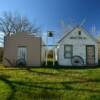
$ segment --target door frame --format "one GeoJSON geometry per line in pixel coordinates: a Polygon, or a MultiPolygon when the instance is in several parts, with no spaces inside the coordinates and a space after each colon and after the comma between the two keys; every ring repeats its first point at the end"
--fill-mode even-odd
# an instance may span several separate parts
{"type": "Polygon", "coordinates": [[[87,54],[88,56],[87,51],[88,53],[87,48],[92,46],[94,51],[94,58],[93,56],[94,60],[94,62],[93,66],[95,63],[95,45],[86,45],[86,64],[89,65],[93,65],[91,64],[88,63],[88,61],[87,57],[88,59],[87,54]]]}

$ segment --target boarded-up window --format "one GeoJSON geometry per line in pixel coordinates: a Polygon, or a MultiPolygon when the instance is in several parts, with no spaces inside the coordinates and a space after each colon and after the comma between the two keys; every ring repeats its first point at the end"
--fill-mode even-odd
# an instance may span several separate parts
{"type": "Polygon", "coordinates": [[[27,48],[25,47],[18,47],[18,50],[17,59],[25,59],[26,61],[27,55],[27,48]]]}
{"type": "Polygon", "coordinates": [[[64,45],[64,58],[71,58],[72,56],[72,45],[64,45]]]}

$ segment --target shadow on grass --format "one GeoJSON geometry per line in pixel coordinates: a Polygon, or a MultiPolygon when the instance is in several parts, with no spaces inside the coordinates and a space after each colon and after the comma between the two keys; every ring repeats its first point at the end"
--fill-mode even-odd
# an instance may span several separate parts
{"type": "MultiPolygon", "coordinates": [[[[5,70],[6,68],[12,70],[17,70],[15,69],[20,70],[22,70],[34,68],[39,68],[37,69],[42,68],[56,69],[77,69],[75,70],[80,69],[93,69],[100,68],[100,63],[99,65],[89,66],[64,66],[58,65],[57,61],[54,67],[51,63],[46,66],[44,65],[46,64],[42,64],[42,65],[37,67],[35,66],[22,66],[18,67],[18,66],[13,67],[15,66],[10,67],[4,66],[5,70]]],[[[2,67],[0,70],[4,70],[2,67]]],[[[3,66],[3,65],[2,64],[2,66],[3,66]]]]}
{"type": "Polygon", "coordinates": [[[93,89],[84,89],[86,88],[82,89],[78,89],[71,86],[73,84],[82,83],[86,83],[90,82],[94,83],[97,82],[95,83],[100,83],[100,80],[87,80],[85,81],[73,81],[59,82],[33,82],[35,83],[22,82],[14,81],[13,83],[15,84],[22,85],[30,87],[39,88],[40,90],[40,88],[54,90],[69,90],[82,91],[92,92],[96,92],[100,93],[100,89],[97,90],[93,89]],[[48,85],[58,85],[56,84],[61,85],[65,86],[63,87],[65,88],[53,87],[48,87],[48,85]]]}
{"type": "Polygon", "coordinates": [[[5,75],[0,75],[0,80],[1,80],[9,86],[11,90],[11,94],[8,96],[7,100],[12,100],[13,97],[16,91],[16,89],[12,82],[10,80],[6,79],[10,77],[5,75]]]}
{"type": "Polygon", "coordinates": [[[70,69],[68,70],[72,69],[76,70],[79,69],[83,69],[81,70],[86,69],[84,70],[89,69],[93,69],[100,68],[100,66],[52,66],[54,67],[50,66],[46,66],[41,68],[45,68],[56,69],[70,69]]]}
{"type": "Polygon", "coordinates": [[[10,67],[0,68],[0,70],[27,70],[27,71],[36,73],[46,75],[55,75],[57,74],[53,73],[48,72],[50,73],[44,72],[40,72],[34,71],[31,69],[52,69],[61,71],[66,70],[72,70],[70,69],[75,70],[83,70],[92,69],[96,69],[100,68],[100,66],[57,66],[59,67],[55,66],[49,66],[35,67],[30,67],[26,66],[28,67],[20,67],[22,68],[18,67],[10,67]]]}
{"type": "MultiPolygon", "coordinates": [[[[58,93],[52,91],[56,91],[62,90],[71,91],[80,91],[91,92],[100,93],[100,89],[96,89],[92,88],[91,89],[83,88],[77,88],[70,86],[74,84],[81,83],[81,84],[84,83],[90,83],[88,82],[96,83],[100,83],[100,80],[97,79],[93,80],[90,79],[82,81],[74,81],[58,82],[28,82],[16,81],[12,81],[8,79],[9,77],[10,76],[0,75],[0,80],[1,80],[9,86],[11,90],[11,94],[9,95],[7,100],[13,100],[13,99],[15,96],[15,94],[17,90],[16,91],[16,86],[24,86],[24,88],[27,87],[33,89],[38,89],[43,90],[43,91],[35,93],[35,95],[33,94],[32,93],[33,97],[37,98],[39,97],[43,98],[41,97],[46,98],[50,97],[54,98],[58,98],[59,97],[60,99],[63,94],[56,94],[58,93]],[[62,88],[60,87],[56,87],[56,85],[60,85],[64,86],[62,88]]],[[[30,89],[28,92],[30,93],[30,89]]]]}
{"type": "Polygon", "coordinates": [[[55,65],[53,67],[53,62],[51,61],[49,61],[47,66],[45,66],[45,62],[41,67],[43,68],[47,68],[60,69],[91,69],[100,68],[100,64],[98,65],[92,65],[88,66],[90,65],[77,66],[69,66],[65,65],[67,66],[62,66],[57,63],[59,62],[55,62],[55,65]]]}
{"type": "Polygon", "coordinates": [[[51,72],[53,73],[47,72],[41,72],[35,71],[31,69],[28,69],[26,70],[32,73],[35,73],[41,75],[58,75],[58,73],[55,73],[51,72]]]}

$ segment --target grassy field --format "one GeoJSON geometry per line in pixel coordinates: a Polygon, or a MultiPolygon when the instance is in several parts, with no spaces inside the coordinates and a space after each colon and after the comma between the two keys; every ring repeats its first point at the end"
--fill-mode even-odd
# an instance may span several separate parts
{"type": "Polygon", "coordinates": [[[0,69],[0,100],[100,100],[100,68],[88,68],[90,69],[85,68],[81,69],[75,68],[74,69],[68,68],[35,68],[31,69],[9,68],[4,68],[1,64],[0,69]]]}

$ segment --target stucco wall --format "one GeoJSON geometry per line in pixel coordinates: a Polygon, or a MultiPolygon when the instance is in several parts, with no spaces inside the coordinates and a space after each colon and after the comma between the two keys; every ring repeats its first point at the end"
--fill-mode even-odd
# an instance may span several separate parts
{"type": "Polygon", "coordinates": [[[17,54],[18,50],[17,52],[19,46],[23,46],[27,47],[27,59],[26,63],[27,61],[27,66],[40,66],[41,64],[41,38],[33,36],[34,35],[28,35],[28,33],[19,33],[15,35],[13,35],[11,36],[6,38],[4,49],[4,55],[3,64],[6,66],[11,66],[5,58],[9,59],[12,63],[16,63],[17,58],[17,54]]]}

